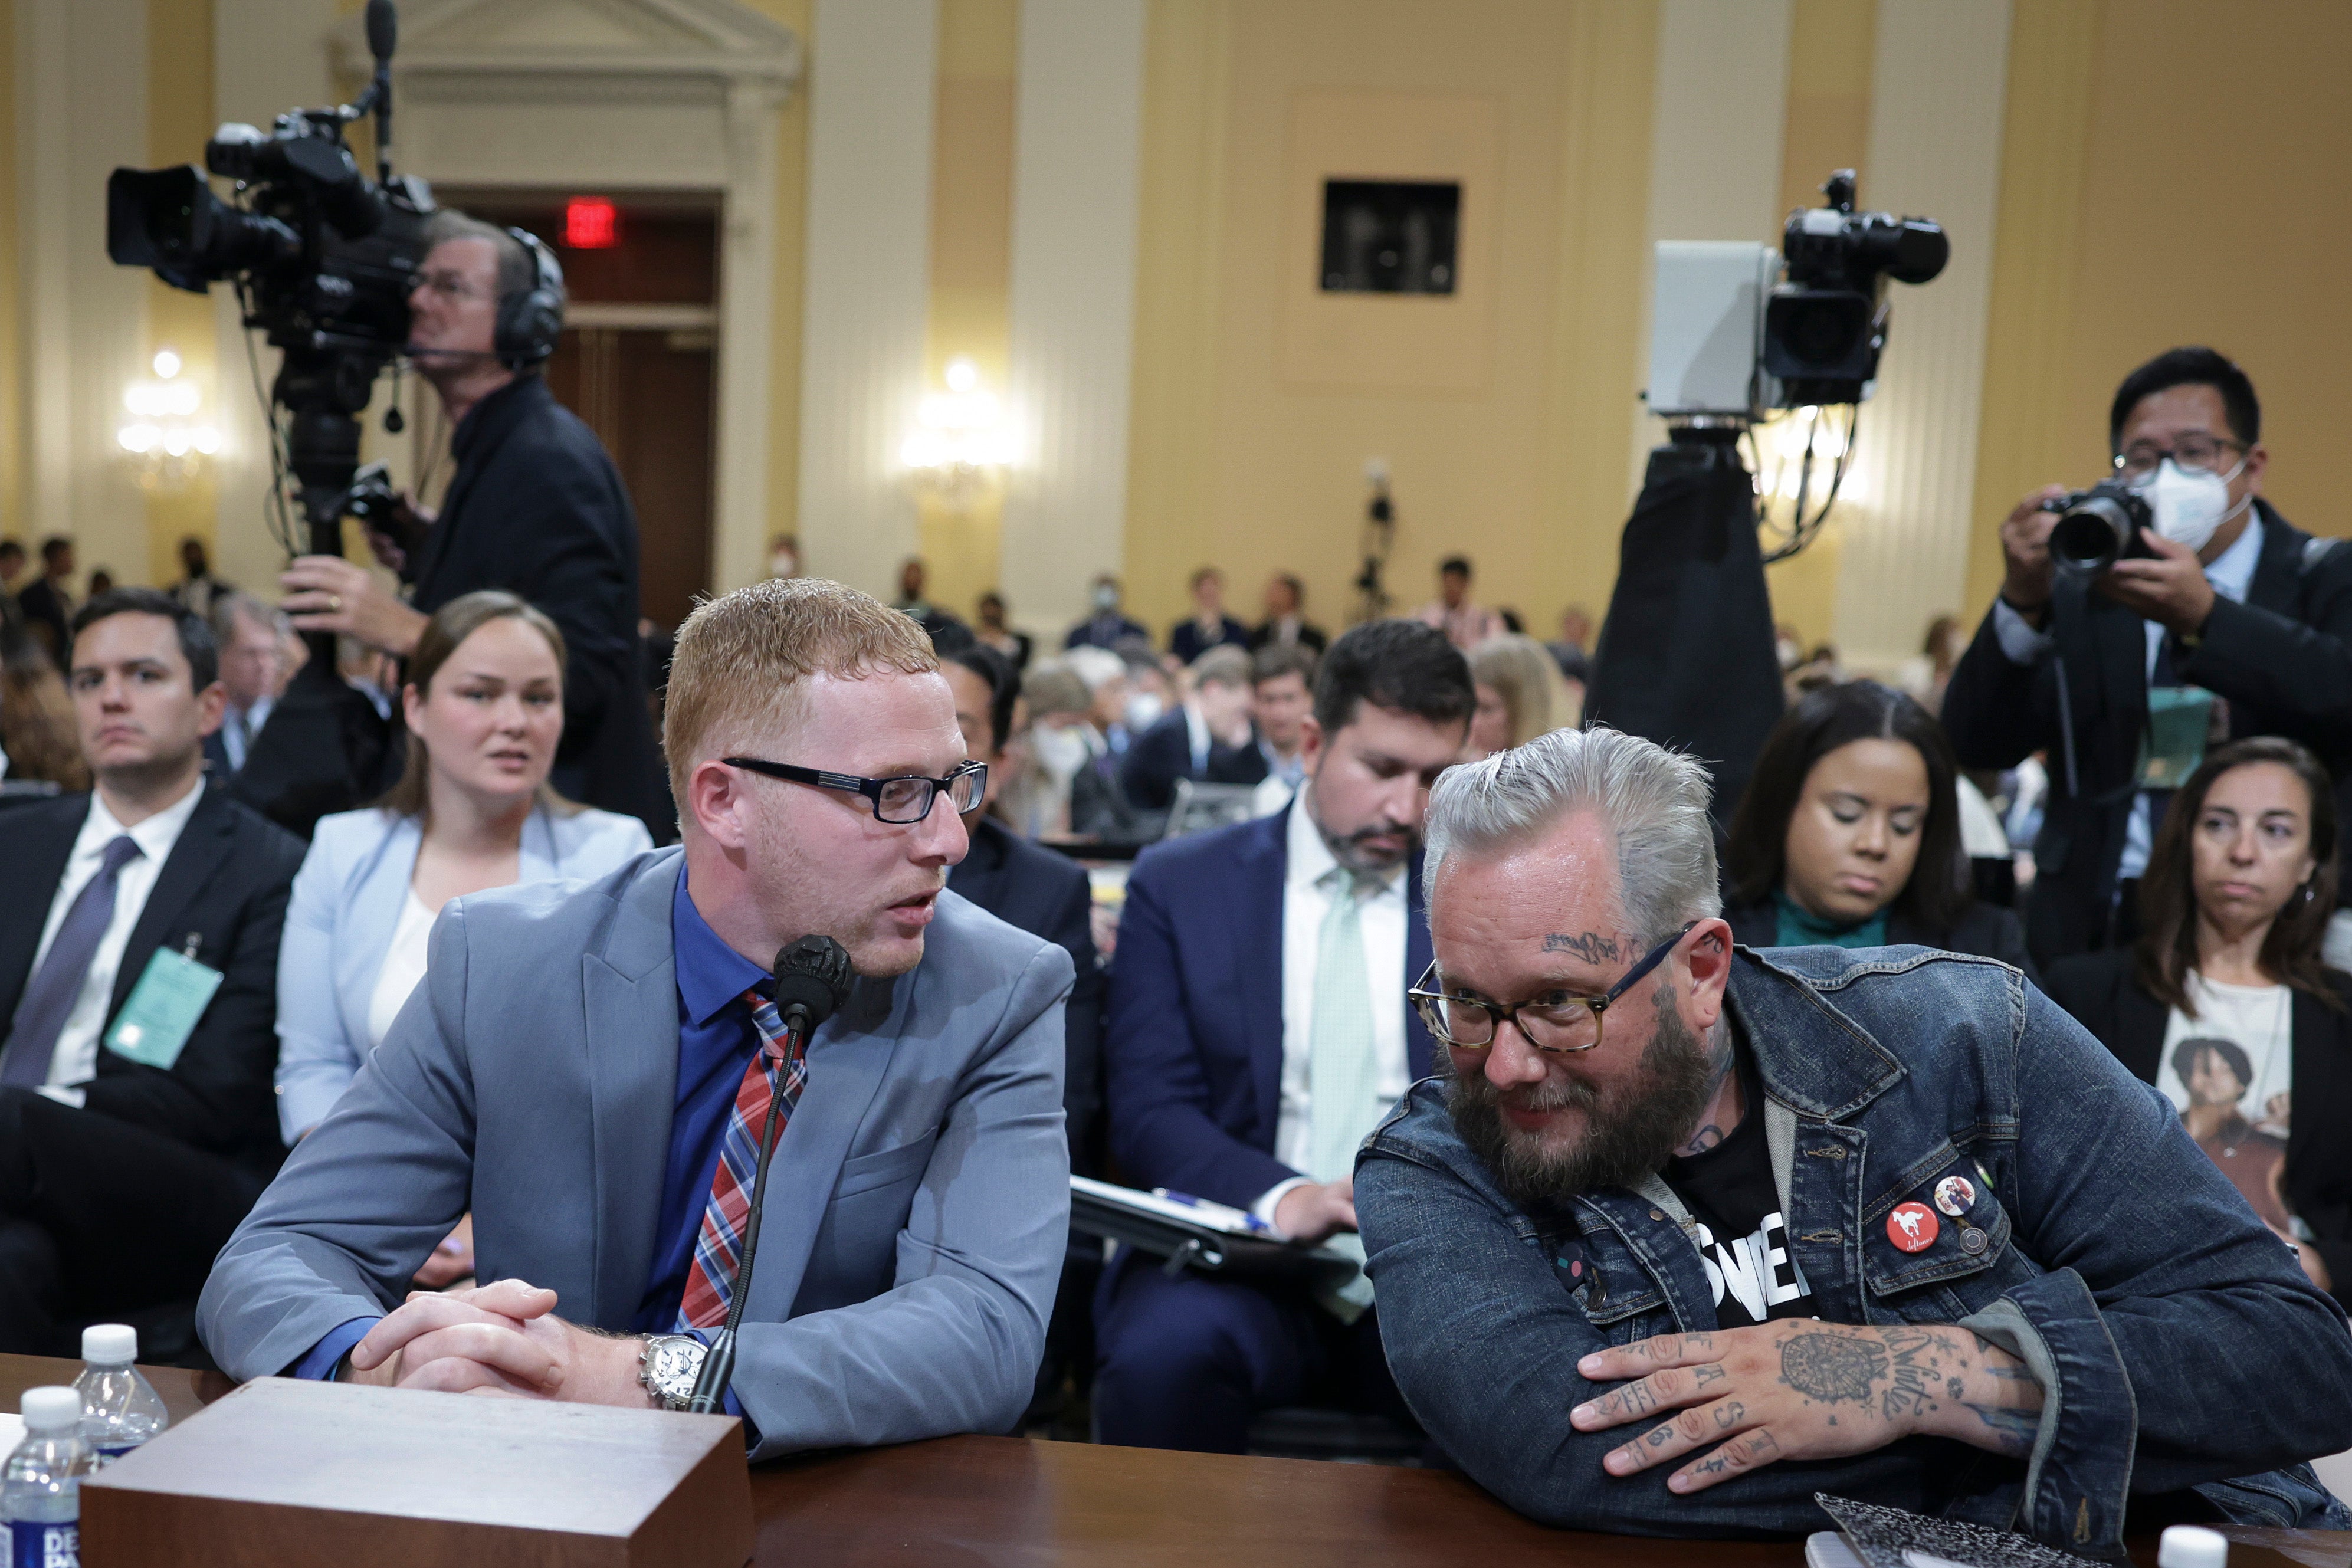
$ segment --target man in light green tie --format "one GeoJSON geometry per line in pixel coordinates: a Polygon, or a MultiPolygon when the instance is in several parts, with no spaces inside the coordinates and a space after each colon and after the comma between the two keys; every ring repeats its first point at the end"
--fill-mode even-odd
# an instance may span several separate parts
{"type": "MultiPolygon", "coordinates": [[[[1413,1080],[1431,1071],[1431,1043],[1404,994],[1429,954],[1420,902],[1419,839],[1430,786],[1463,747],[1475,699],[1466,661],[1433,627],[1391,620],[1356,627],[1333,643],[1319,672],[1301,747],[1306,782],[1284,813],[1157,847],[1139,858],[1128,885],[1111,991],[1104,1078],[1110,1154],[1127,1178],[1252,1211],[1276,1233],[1299,1243],[1355,1247],[1352,1167],[1356,1148],[1413,1080]]],[[[1299,1285],[1186,1271],[1170,1279],[1157,1258],[1129,1255],[1110,1268],[1097,1300],[1097,1371],[1093,1405],[1102,1441],[1136,1446],[1241,1452],[1254,1415],[1268,1407],[1308,1402],[1402,1414],[1380,1347],[1368,1285],[1318,1297],[1299,1285]]]]}

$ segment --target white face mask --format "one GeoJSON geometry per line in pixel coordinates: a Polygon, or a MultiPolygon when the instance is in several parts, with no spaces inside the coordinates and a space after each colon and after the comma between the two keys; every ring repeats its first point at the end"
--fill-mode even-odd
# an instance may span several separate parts
{"type": "Polygon", "coordinates": [[[1077,772],[1088,759],[1087,747],[1076,727],[1038,728],[1031,732],[1030,742],[1033,752],[1043,768],[1056,778],[1066,779],[1077,772]]]}
{"type": "Polygon", "coordinates": [[[1132,694],[1125,700],[1124,714],[1126,727],[1131,731],[1140,731],[1158,721],[1164,713],[1164,702],[1156,693],[1139,691],[1132,694]]]}
{"type": "Polygon", "coordinates": [[[2227,485],[2244,467],[2242,462],[2227,476],[2181,468],[2168,457],[2162,459],[2155,475],[2137,488],[2150,506],[2156,533],[2193,552],[2200,552],[2218,530],[2246,503],[2231,506],[2227,485]]]}
{"type": "Polygon", "coordinates": [[[795,552],[789,550],[778,550],[772,553],[770,567],[772,578],[788,578],[796,574],[798,568],[798,560],[795,552]]]}
{"type": "Polygon", "coordinates": [[[1093,605],[1097,613],[1106,616],[1116,613],[1119,606],[1119,595],[1118,589],[1108,584],[1100,584],[1095,589],[1092,597],[1093,605]]]}

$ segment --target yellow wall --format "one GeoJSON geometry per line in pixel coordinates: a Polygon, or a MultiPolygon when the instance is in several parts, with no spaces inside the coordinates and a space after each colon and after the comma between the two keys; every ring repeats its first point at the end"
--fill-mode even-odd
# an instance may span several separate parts
{"type": "MultiPolygon", "coordinates": [[[[204,144],[214,130],[214,19],[211,0],[148,0],[148,159],[152,167],[202,161],[204,144]]],[[[193,379],[205,395],[197,417],[217,419],[222,397],[249,395],[244,364],[224,367],[216,364],[215,310],[211,297],[175,289],[151,278],[149,288],[149,350],[171,348],[183,357],[182,377],[193,379]],[[233,369],[234,382],[222,373],[233,369]]],[[[216,489],[208,473],[176,489],[151,492],[147,503],[149,546],[147,561],[117,563],[117,573],[165,584],[179,577],[178,542],[192,534],[212,542],[218,515],[216,489]]]]}
{"type": "Polygon", "coordinates": [[[1548,627],[1566,602],[1604,605],[1627,500],[1618,443],[1635,388],[1654,7],[1598,0],[1492,0],[1433,8],[1406,0],[1304,0],[1275,7],[1211,0],[1154,0],[1150,21],[1126,570],[1130,610],[1158,628],[1182,614],[1186,576],[1203,562],[1226,567],[1235,608],[1253,616],[1267,573],[1290,568],[1307,579],[1309,616],[1331,626],[1353,620],[1367,458],[1389,459],[1399,519],[1388,580],[1398,610],[1431,596],[1437,557],[1462,549],[1486,567],[1479,592],[1548,627]],[[1321,174],[1421,175],[1451,161],[1465,167],[1461,294],[1454,299],[1314,299],[1313,248],[1321,174]],[[1378,151],[1361,169],[1316,163],[1334,127],[1353,123],[1378,151]]]}
{"type": "Polygon", "coordinates": [[[30,489],[25,457],[27,448],[25,345],[21,323],[22,300],[18,228],[16,66],[16,0],[0,0],[0,536],[19,538],[31,552],[37,540],[29,516],[30,489]]]}
{"type": "Polygon", "coordinates": [[[803,47],[804,81],[785,102],[779,116],[775,205],[774,299],[772,317],[767,490],[770,535],[794,533],[797,526],[800,410],[808,127],[806,73],[813,73],[821,42],[814,37],[814,0],[746,0],[752,7],[795,32],[803,47]]]}
{"type": "Polygon", "coordinates": [[[2107,405],[2118,381],[2133,367],[2172,345],[2207,342],[2237,359],[2263,399],[2263,437],[2273,455],[2264,491],[2299,527],[2325,535],[2352,532],[2338,479],[2342,433],[2352,426],[2352,387],[2343,374],[2352,317],[2344,258],[2352,253],[2352,210],[2343,195],[2352,148],[2352,96],[2344,91],[2343,64],[2352,58],[2352,10],[2336,0],[2281,0],[2220,12],[2188,0],[2035,0],[2015,10],[1988,367],[1977,485],[1979,524],[1970,559],[1969,615],[1980,614],[2001,579],[1997,524],[2017,498],[2047,482],[2089,483],[2105,472],[2107,405]]]}

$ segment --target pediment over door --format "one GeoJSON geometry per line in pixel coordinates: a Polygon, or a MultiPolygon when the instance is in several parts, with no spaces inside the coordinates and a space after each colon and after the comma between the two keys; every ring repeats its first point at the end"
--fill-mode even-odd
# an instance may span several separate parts
{"type": "MultiPolygon", "coordinates": [[[[735,0],[413,0],[403,7],[395,78],[404,79],[460,76],[697,77],[738,80],[755,78],[786,92],[800,80],[802,41],[791,29],[735,0]]],[[[331,43],[338,68],[355,77],[370,68],[362,16],[355,15],[336,25],[331,43]]]]}

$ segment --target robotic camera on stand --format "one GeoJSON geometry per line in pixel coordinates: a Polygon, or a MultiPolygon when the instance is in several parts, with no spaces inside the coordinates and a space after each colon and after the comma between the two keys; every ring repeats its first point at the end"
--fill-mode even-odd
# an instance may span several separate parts
{"type": "Polygon", "coordinates": [[[1668,423],[1669,441],[1652,451],[1642,491],[1622,538],[1620,569],[1586,706],[1587,716],[1706,758],[1715,773],[1717,821],[1727,821],[1782,703],[1764,563],[1801,552],[1823,527],[1853,458],[1860,405],[1871,395],[1889,330],[1888,280],[1922,284],[1940,274],[1949,256],[1948,239],[1932,220],[1854,211],[1855,173],[1841,169],[1824,184],[1825,205],[1791,213],[1779,250],[1756,243],[1661,242],[1657,247],[1648,405],[1668,423]],[[1775,411],[1792,411],[1781,428],[1801,438],[1780,446],[1776,466],[1748,461],[1759,428],[1775,411]]]}

